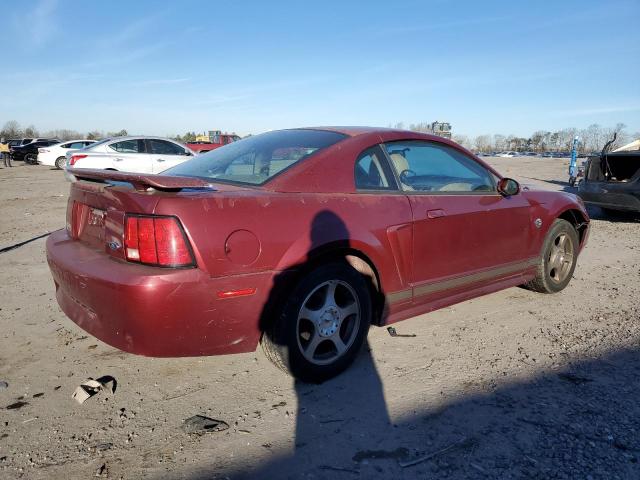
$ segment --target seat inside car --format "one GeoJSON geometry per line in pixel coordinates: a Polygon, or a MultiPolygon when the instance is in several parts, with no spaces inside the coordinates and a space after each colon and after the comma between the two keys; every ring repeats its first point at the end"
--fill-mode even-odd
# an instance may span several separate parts
{"type": "MultiPolygon", "coordinates": [[[[408,161],[402,154],[398,153],[391,153],[390,156],[391,160],[393,163],[396,170],[399,175],[406,170],[410,170],[408,161]]],[[[413,191],[414,189],[412,186],[408,185],[403,182],[403,190],[413,191]]]]}

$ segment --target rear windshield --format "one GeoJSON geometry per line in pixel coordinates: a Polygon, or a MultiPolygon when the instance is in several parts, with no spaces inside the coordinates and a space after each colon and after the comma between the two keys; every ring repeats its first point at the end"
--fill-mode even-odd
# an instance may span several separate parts
{"type": "Polygon", "coordinates": [[[224,182],[252,184],[257,185],[263,184],[281,171],[321,150],[338,142],[347,136],[339,133],[317,130],[286,130],[270,132],[240,140],[206,153],[199,155],[192,159],[167,170],[163,174],[182,176],[192,176],[224,182]]]}

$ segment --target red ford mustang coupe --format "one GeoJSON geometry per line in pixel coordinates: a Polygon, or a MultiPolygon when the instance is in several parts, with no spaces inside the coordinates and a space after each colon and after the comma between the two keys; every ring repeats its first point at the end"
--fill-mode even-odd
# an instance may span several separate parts
{"type": "Polygon", "coordinates": [[[212,355],[253,351],[259,342],[276,365],[305,381],[322,381],[339,373],[353,361],[371,325],[385,325],[502,289],[522,284],[543,293],[559,292],[570,282],[579,253],[587,241],[589,218],[580,199],[566,193],[521,189],[516,181],[506,178],[459,145],[442,138],[414,132],[368,128],[307,128],[268,132],[230,144],[154,176],[122,172],[73,169],[66,228],[51,235],[47,242],[47,256],[61,309],[82,328],[112,346],[132,353],[160,357],[212,355]]]}

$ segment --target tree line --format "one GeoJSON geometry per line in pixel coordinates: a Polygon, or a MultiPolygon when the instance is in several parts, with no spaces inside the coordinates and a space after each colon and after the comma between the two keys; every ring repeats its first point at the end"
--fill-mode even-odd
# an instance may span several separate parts
{"type": "MultiPolygon", "coordinates": [[[[630,135],[626,130],[626,125],[619,123],[612,127],[604,127],[598,124],[593,124],[584,129],[566,128],[557,131],[537,130],[528,137],[519,137],[514,135],[492,134],[485,134],[473,137],[461,134],[453,134],[452,140],[470,150],[483,153],[503,151],[530,151],[539,153],[548,151],[557,152],[571,152],[573,140],[577,135],[579,139],[578,151],[582,153],[600,152],[606,143],[613,138],[614,133],[618,134],[613,145],[614,149],[634,140],[640,138],[640,131],[630,135]]],[[[414,124],[409,124],[408,129],[414,131],[431,133],[429,122],[414,124]]],[[[404,129],[406,125],[401,122],[391,126],[395,128],[404,129]]]]}
{"type": "MultiPolygon", "coordinates": [[[[539,130],[534,132],[528,137],[518,137],[513,135],[493,134],[487,134],[471,137],[461,134],[454,134],[451,139],[470,150],[484,153],[508,150],[542,152],[548,151],[561,152],[567,152],[571,150],[574,137],[578,136],[580,140],[579,147],[579,152],[583,153],[600,152],[603,146],[617,134],[613,147],[614,149],[640,137],[640,131],[630,135],[626,130],[626,125],[619,123],[612,127],[604,127],[597,124],[593,124],[584,129],[567,128],[556,131],[539,130]]],[[[5,123],[0,133],[0,138],[10,139],[43,137],[50,138],[57,138],[63,141],[83,138],[97,140],[104,138],[129,135],[126,129],[113,132],[107,132],[95,130],[84,133],[68,129],[59,129],[40,132],[33,124],[23,128],[16,120],[10,120],[5,123]]],[[[187,132],[182,135],[167,135],[165,136],[184,143],[196,141],[196,132],[187,132]]],[[[430,123],[425,122],[414,124],[409,124],[408,129],[413,131],[430,133],[430,123]]],[[[401,122],[391,126],[395,128],[404,129],[405,125],[401,122]]]]}
{"type": "Polygon", "coordinates": [[[23,128],[16,120],[11,120],[6,122],[0,132],[0,138],[6,138],[4,140],[26,138],[56,138],[62,141],[81,139],[98,140],[105,138],[119,136],[128,136],[127,130],[123,129],[119,131],[111,132],[107,132],[95,130],[84,133],[69,129],[57,129],[45,131],[41,131],[32,125],[23,128]]]}

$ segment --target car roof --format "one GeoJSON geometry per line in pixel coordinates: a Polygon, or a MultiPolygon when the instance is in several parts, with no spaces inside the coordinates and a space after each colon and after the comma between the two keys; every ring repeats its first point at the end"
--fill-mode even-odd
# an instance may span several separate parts
{"type": "Polygon", "coordinates": [[[112,141],[134,140],[143,139],[150,139],[167,140],[173,142],[180,143],[167,137],[153,136],[138,135],[132,136],[134,135],[130,136],[124,136],[112,137],[103,139],[103,140],[112,141]]]}
{"type": "Polygon", "coordinates": [[[406,130],[380,127],[358,126],[319,126],[317,127],[309,127],[299,128],[301,129],[330,131],[343,134],[352,137],[364,134],[387,132],[402,132],[406,130]]]}

